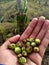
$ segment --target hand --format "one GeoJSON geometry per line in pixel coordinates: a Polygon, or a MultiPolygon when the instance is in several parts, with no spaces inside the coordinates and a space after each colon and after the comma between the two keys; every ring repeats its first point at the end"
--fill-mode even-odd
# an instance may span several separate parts
{"type": "MultiPolygon", "coordinates": [[[[18,61],[16,54],[11,50],[8,49],[8,45],[12,43],[14,43],[18,41],[20,37],[20,35],[15,35],[17,36],[12,37],[5,42],[0,48],[0,64],[9,65],[19,65],[17,61],[18,61]]],[[[27,62],[25,65],[29,65],[27,62]]],[[[30,62],[29,58],[28,61],[30,62]]],[[[34,64],[33,62],[32,64],[34,64]]]]}
{"type": "Polygon", "coordinates": [[[18,65],[17,61],[17,57],[14,52],[8,49],[8,45],[11,43],[17,42],[19,40],[20,36],[21,35],[17,35],[7,40],[0,48],[0,62],[1,64],[10,65],[18,65]]]}
{"type": "MultiPolygon", "coordinates": [[[[27,60],[28,62],[26,63],[26,65],[41,65],[41,62],[46,48],[48,46],[49,41],[48,40],[49,38],[48,38],[49,36],[48,35],[49,35],[49,31],[48,32],[46,32],[48,28],[48,25],[49,25],[49,20],[45,20],[45,18],[44,17],[40,17],[39,20],[36,18],[34,18],[20,38],[20,40],[27,39],[28,37],[32,37],[32,38],[39,38],[41,40],[41,45],[39,47],[40,48],[40,51],[39,54],[38,53],[33,53],[33,54],[31,54],[30,56],[28,56],[29,57],[29,59],[27,58],[27,60]],[[41,31],[39,32],[39,31],[41,31]],[[45,43],[47,43],[45,44],[45,43]],[[47,22],[46,22],[47,21],[47,22]],[[44,24],[44,25],[43,24],[44,24]],[[43,26],[42,25],[43,25],[43,26]],[[41,27],[42,27],[42,28],[41,27]]],[[[3,54],[3,55],[0,55],[1,56],[1,63],[7,64],[6,65],[18,65],[18,63],[16,63],[17,62],[17,58],[13,52],[7,49],[8,44],[9,45],[11,42],[16,42],[16,36],[12,38],[10,38],[8,41],[5,42],[4,44],[1,46],[1,54],[3,54]],[[6,49],[3,49],[6,48],[6,49]],[[9,40],[11,40],[9,41],[9,40]],[[3,51],[3,50],[5,50],[3,51]],[[4,54],[4,53],[6,53],[4,54]],[[6,58],[4,59],[4,58],[6,58]],[[10,58],[8,59],[8,58],[10,58]],[[10,61],[9,60],[10,59],[10,61]],[[14,55],[13,55],[14,54],[14,55]],[[11,61],[12,61],[12,62],[11,61]]]]}
{"type": "Polygon", "coordinates": [[[45,17],[41,16],[38,20],[37,18],[33,18],[32,22],[29,25],[20,38],[20,40],[26,39],[30,37],[32,37],[32,38],[39,38],[41,40],[41,45],[39,47],[40,48],[40,52],[39,53],[33,53],[28,56],[29,59],[28,59],[28,63],[29,65],[41,65],[42,59],[44,55],[44,53],[49,43],[49,31],[48,31],[48,28],[49,28],[49,20],[45,20],[45,17]],[[30,59],[30,60],[29,60],[30,59]]]}

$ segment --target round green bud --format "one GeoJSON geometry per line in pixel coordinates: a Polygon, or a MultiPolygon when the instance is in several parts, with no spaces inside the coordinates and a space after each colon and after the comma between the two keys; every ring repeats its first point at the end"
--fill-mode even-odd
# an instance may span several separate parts
{"type": "Polygon", "coordinates": [[[41,39],[35,39],[35,43],[38,45],[39,45],[41,41],[39,40],[41,39]]]}
{"type": "Polygon", "coordinates": [[[22,47],[22,51],[25,51],[25,47],[22,47]]]}
{"type": "Polygon", "coordinates": [[[36,45],[35,41],[34,43],[33,41],[31,44],[32,47],[35,47],[36,45]]]}
{"type": "Polygon", "coordinates": [[[32,51],[32,47],[27,47],[26,49],[27,53],[31,53],[32,51]]]}
{"type": "Polygon", "coordinates": [[[29,38],[30,43],[31,42],[34,42],[34,38],[29,38]]]}
{"type": "Polygon", "coordinates": [[[28,38],[27,41],[29,42],[33,42],[35,40],[32,38],[28,38]]]}
{"type": "Polygon", "coordinates": [[[22,55],[25,56],[27,56],[27,52],[26,51],[22,51],[22,55]]]}
{"type": "Polygon", "coordinates": [[[25,57],[22,57],[18,59],[18,61],[19,63],[24,65],[24,63],[25,65],[27,61],[25,57]]]}
{"type": "Polygon", "coordinates": [[[20,47],[16,47],[15,49],[15,53],[20,54],[21,52],[21,48],[20,47]]]}
{"type": "Polygon", "coordinates": [[[39,47],[34,47],[34,52],[39,52],[39,47]]]}
{"type": "Polygon", "coordinates": [[[15,49],[16,45],[13,43],[9,45],[10,50],[11,49],[15,49]]]}
{"type": "Polygon", "coordinates": [[[21,47],[22,46],[20,42],[17,42],[16,45],[16,47],[21,47]]]}
{"type": "Polygon", "coordinates": [[[22,54],[18,54],[18,56],[17,54],[18,58],[22,57],[22,54]]]}
{"type": "Polygon", "coordinates": [[[30,46],[30,42],[26,42],[26,46],[29,47],[30,46]]]}

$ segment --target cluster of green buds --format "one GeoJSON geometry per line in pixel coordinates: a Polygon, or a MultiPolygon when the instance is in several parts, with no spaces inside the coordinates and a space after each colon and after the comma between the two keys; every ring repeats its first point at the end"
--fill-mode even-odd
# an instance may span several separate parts
{"type": "Polygon", "coordinates": [[[18,62],[23,65],[27,62],[27,61],[26,57],[29,56],[27,55],[33,52],[39,53],[37,52],[41,51],[39,50],[39,46],[41,42],[40,39],[37,39],[29,38],[22,41],[24,44],[25,42],[25,46],[22,46],[21,42],[18,42],[15,44],[14,43],[9,45],[9,48],[13,50],[15,50],[13,51],[17,54],[18,60],[18,62]]]}

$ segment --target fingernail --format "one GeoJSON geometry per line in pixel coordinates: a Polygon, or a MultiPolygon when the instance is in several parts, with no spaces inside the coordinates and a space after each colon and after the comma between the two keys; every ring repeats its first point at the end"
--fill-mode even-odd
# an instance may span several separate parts
{"type": "Polygon", "coordinates": [[[40,16],[39,19],[40,20],[45,20],[45,17],[44,16],[40,16]]]}

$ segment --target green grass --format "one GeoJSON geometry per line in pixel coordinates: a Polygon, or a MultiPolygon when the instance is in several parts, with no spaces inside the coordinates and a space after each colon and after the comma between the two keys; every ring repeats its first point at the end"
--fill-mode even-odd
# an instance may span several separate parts
{"type": "MultiPolygon", "coordinates": [[[[34,2],[35,1],[30,0],[27,4],[27,8],[28,8],[27,12],[27,16],[31,19],[34,17],[38,17],[42,15],[49,19],[49,3],[48,1],[48,6],[46,6],[44,5],[45,1],[43,2],[41,2],[40,6],[39,4],[34,2]]],[[[16,7],[16,0],[12,0],[14,1],[10,1],[6,3],[4,2],[0,3],[0,7],[2,7],[2,10],[0,10],[0,16],[1,14],[0,18],[3,14],[4,18],[4,21],[8,21],[5,19],[8,19],[10,15],[14,13],[15,14],[17,12],[16,7]]]]}
{"type": "MultiPolygon", "coordinates": [[[[7,22],[3,23],[0,23],[0,34],[2,34],[4,40],[5,40],[10,37],[16,34],[17,34],[17,23],[16,22],[12,23],[7,22]]],[[[1,40],[2,40],[2,39],[1,38],[1,40]]]]}
{"type": "MultiPolygon", "coordinates": [[[[7,34],[7,32],[8,30],[11,30],[13,28],[15,30],[15,29],[18,29],[16,28],[17,27],[17,20],[16,20],[17,10],[16,10],[16,0],[10,1],[5,3],[5,2],[0,3],[0,7],[2,7],[3,10],[0,10],[0,15],[2,15],[4,17],[3,23],[0,23],[0,32],[2,32],[3,34],[7,34]],[[12,20],[10,21],[11,23],[8,23],[9,17],[12,20]],[[11,15],[14,15],[14,18],[11,18],[11,15]],[[8,28],[10,28],[8,29],[8,28]],[[16,24],[15,23],[16,23],[16,24]],[[13,26],[14,26],[14,27],[13,26]],[[16,26],[16,27],[15,27],[16,26]],[[7,31],[6,30],[7,30],[7,31]]],[[[32,0],[29,0],[29,2],[27,3],[27,8],[29,9],[27,10],[27,16],[29,19],[32,19],[33,17],[39,17],[39,16],[42,16],[42,15],[45,16],[46,18],[49,19],[49,5],[47,6],[44,5],[44,2],[41,2],[41,4],[39,4],[32,1],[32,0]]],[[[25,24],[27,26],[27,24],[29,24],[28,20],[25,24]]],[[[49,3],[49,2],[48,3],[49,3]]],[[[1,16],[0,16],[1,17],[1,16]]],[[[11,31],[10,32],[11,32],[11,31]]]]}
{"type": "Polygon", "coordinates": [[[49,4],[48,6],[44,6],[44,4],[42,2],[40,5],[37,3],[32,2],[28,2],[28,12],[27,10],[28,16],[32,18],[33,17],[38,17],[42,15],[49,19],[49,4]]]}
{"type": "Polygon", "coordinates": [[[4,2],[0,3],[0,7],[4,8],[2,9],[7,9],[8,8],[12,5],[16,5],[15,4],[16,1],[10,1],[6,3],[4,2]]]}

